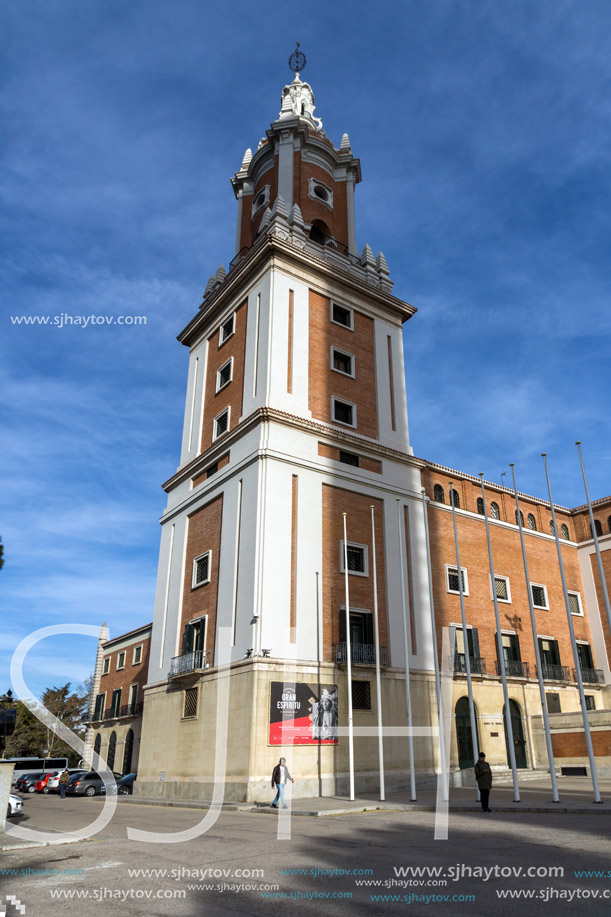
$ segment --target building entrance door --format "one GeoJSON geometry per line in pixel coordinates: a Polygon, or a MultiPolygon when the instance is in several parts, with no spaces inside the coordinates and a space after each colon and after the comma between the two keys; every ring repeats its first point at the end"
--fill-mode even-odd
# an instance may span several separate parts
{"type": "MultiPolygon", "coordinates": [[[[510,700],[509,703],[515,756],[517,768],[527,768],[526,745],[524,734],[520,707],[514,700],[510,700]]],[[[505,708],[503,708],[503,716],[508,767],[510,765],[509,750],[505,708]]]]}
{"type": "MultiPolygon", "coordinates": [[[[468,698],[463,697],[458,700],[455,710],[456,729],[458,753],[459,769],[466,769],[474,767],[474,752],[468,698]]],[[[476,720],[476,731],[477,729],[477,718],[476,720]]],[[[478,737],[478,748],[479,746],[479,735],[478,737]]]]}

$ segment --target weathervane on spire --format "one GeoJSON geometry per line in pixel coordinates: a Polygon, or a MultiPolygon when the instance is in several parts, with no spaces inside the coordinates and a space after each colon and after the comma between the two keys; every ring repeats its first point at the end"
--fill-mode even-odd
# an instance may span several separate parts
{"type": "Polygon", "coordinates": [[[289,67],[296,75],[305,68],[307,61],[305,54],[299,51],[300,46],[300,42],[297,41],[295,51],[290,55],[288,63],[289,63],[289,67]]]}

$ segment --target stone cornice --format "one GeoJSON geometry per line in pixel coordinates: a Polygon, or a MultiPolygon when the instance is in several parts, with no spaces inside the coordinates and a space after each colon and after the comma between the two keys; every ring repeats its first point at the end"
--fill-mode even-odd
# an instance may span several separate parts
{"type": "Polygon", "coordinates": [[[314,435],[331,443],[348,446],[371,455],[378,456],[421,469],[426,467],[427,463],[405,452],[391,448],[371,439],[339,429],[331,425],[316,421],[268,407],[261,407],[245,418],[232,430],[211,447],[180,469],[161,486],[167,493],[184,481],[194,476],[230,448],[231,443],[239,439],[252,428],[261,423],[279,423],[314,435]]]}

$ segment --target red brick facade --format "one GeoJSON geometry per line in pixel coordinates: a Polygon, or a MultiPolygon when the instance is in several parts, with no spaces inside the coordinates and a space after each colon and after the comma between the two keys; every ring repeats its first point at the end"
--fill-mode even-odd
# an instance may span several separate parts
{"type": "Polygon", "coordinates": [[[213,443],[213,429],[214,421],[226,408],[230,408],[230,418],[229,429],[233,429],[238,423],[242,412],[247,309],[247,300],[235,310],[235,318],[234,333],[222,344],[220,328],[208,339],[208,352],[204,404],[204,412],[201,449],[204,453],[213,443]],[[217,372],[233,357],[232,380],[217,393],[217,372]]]}
{"type": "MultiPolygon", "coordinates": [[[[184,575],[181,635],[189,622],[207,615],[207,622],[204,648],[208,651],[207,661],[209,665],[214,665],[214,657],[218,593],[218,577],[220,565],[220,554],[223,500],[222,495],[189,516],[186,557],[184,575]],[[209,573],[209,581],[203,585],[193,586],[193,572],[194,560],[208,551],[212,552],[209,573]]],[[[183,652],[179,646],[179,653],[183,652]]]]}

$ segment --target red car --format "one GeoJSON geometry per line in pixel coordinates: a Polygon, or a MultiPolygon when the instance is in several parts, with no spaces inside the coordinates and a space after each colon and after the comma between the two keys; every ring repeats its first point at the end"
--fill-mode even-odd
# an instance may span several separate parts
{"type": "Polygon", "coordinates": [[[43,775],[40,779],[35,782],[34,787],[34,791],[39,792],[44,792],[44,790],[47,785],[48,781],[50,777],[56,775],[53,773],[48,773],[43,775]]]}

